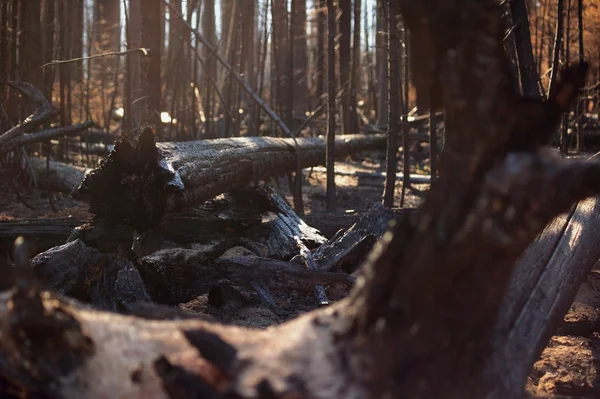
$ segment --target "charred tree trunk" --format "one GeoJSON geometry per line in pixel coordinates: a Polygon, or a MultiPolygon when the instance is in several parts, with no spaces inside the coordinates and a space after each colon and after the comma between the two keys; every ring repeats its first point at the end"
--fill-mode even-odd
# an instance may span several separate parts
{"type": "Polygon", "coordinates": [[[327,72],[325,69],[325,50],[327,45],[326,36],[327,23],[326,10],[327,12],[326,4],[326,0],[317,0],[317,12],[316,16],[317,32],[316,57],[316,95],[319,100],[319,103],[325,103],[326,99],[325,94],[325,80],[327,72]]]}
{"type": "Polygon", "coordinates": [[[534,98],[540,98],[540,93],[538,86],[538,79],[537,70],[533,53],[529,24],[529,20],[525,0],[510,0],[510,6],[514,28],[513,32],[514,36],[519,68],[519,73],[522,91],[522,95],[534,98]]]}
{"type": "Polygon", "coordinates": [[[143,102],[141,106],[141,120],[142,124],[149,124],[155,127],[158,134],[162,132],[160,119],[161,89],[161,49],[163,45],[161,41],[163,34],[157,27],[161,26],[161,0],[145,1],[141,9],[141,21],[140,19],[141,30],[140,41],[141,47],[149,49],[149,55],[145,57],[141,60],[141,81],[143,102]]]}
{"type": "Polygon", "coordinates": [[[339,8],[338,13],[339,35],[339,71],[341,103],[342,113],[341,111],[342,130],[343,134],[356,133],[351,130],[353,124],[352,120],[356,118],[354,106],[352,103],[351,86],[351,60],[352,62],[351,43],[352,0],[342,1],[337,3],[339,8]]]}
{"type": "MultiPolygon", "coordinates": [[[[55,53],[54,35],[55,31],[55,1],[49,0],[44,1],[44,14],[43,16],[45,32],[43,45],[44,51],[44,63],[48,63],[56,58],[55,53]]],[[[44,78],[43,92],[47,98],[52,98],[52,94],[55,71],[52,66],[48,66],[43,70],[44,78]]]]}
{"type": "Polygon", "coordinates": [[[303,116],[308,109],[307,95],[308,91],[308,86],[307,31],[306,0],[292,0],[291,5],[292,12],[294,16],[294,22],[292,25],[292,36],[294,52],[294,108],[297,115],[303,116]]]}
{"type": "Polygon", "coordinates": [[[564,0],[557,0],[557,18],[555,36],[553,46],[552,57],[551,72],[547,96],[551,97],[557,85],[559,72],[559,68],[560,54],[563,42],[564,32],[564,0]]]}
{"type": "Polygon", "coordinates": [[[377,108],[378,124],[383,127],[388,124],[389,111],[388,94],[389,90],[388,73],[388,51],[387,20],[384,10],[384,1],[377,1],[377,10],[376,14],[377,21],[376,32],[376,67],[377,83],[379,88],[378,99],[379,99],[377,108]]]}
{"type": "MultiPolygon", "coordinates": [[[[203,76],[203,85],[204,91],[203,101],[205,116],[205,138],[211,138],[216,137],[216,128],[213,124],[215,95],[211,80],[216,81],[217,75],[216,60],[211,55],[209,49],[205,48],[203,54],[207,66],[203,76]]],[[[213,0],[209,0],[204,3],[204,11],[202,14],[202,31],[206,38],[211,43],[216,44],[215,9],[215,5],[213,0]]]]}
{"type": "Polygon", "coordinates": [[[399,77],[400,72],[398,58],[399,50],[398,25],[398,10],[397,3],[392,1],[379,0],[384,3],[382,7],[384,13],[387,17],[388,47],[388,102],[389,106],[388,111],[388,137],[386,159],[386,179],[383,197],[383,205],[389,208],[393,206],[395,190],[397,163],[397,158],[398,142],[397,137],[400,130],[400,113],[402,108],[400,97],[402,94],[399,77]]]}
{"type": "Polygon", "coordinates": [[[359,126],[357,112],[357,94],[361,87],[360,78],[361,62],[360,64],[361,54],[361,0],[354,0],[353,15],[353,28],[352,63],[350,87],[350,104],[351,108],[350,123],[350,132],[355,133],[359,133],[359,126]]]}
{"type": "Polygon", "coordinates": [[[20,2],[21,32],[19,36],[19,63],[21,79],[39,88],[43,87],[43,74],[39,72],[43,62],[42,38],[41,31],[42,24],[41,17],[41,0],[28,0],[20,2]]]}
{"type": "Polygon", "coordinates": [[[335,48],[336,26],[335,16],[336,10],[333,0],[326,0],[327,4],[328,38],[328,94],[327,98],[328,112],[327,137],[326,160],[327,174],[326,191],[326,208],[327,212],[334,212],[336,208],[335,162],[335,158],[336,112],[336,85],[335,62],[335,48]]]}
{"type": "MultiPolygon", "coordinates": [[[[128,54],[125,60],[126,64],[126,74],[124,94],[124,116],[123,127],[126,134],[141,126],[141,112],[138,100],[142,96],[141,77],[141,58],[139,52],[133,52],[128,54]]],[[[141,47],[141,0],[129,0],[129,6],[126,10],[127,18],[125,32],[127,44],[127,49],[130,50],[141,47]]]]}
{"type": "MultiPolygon", "coordinates": [[[[577,12],[578,20],[578,27],[579,61],[582,62],[584,61],[584,41],[583,37],[584,33],[583,18],[583,0],[578,0],[578,8],[577,12]]],[[[576,112],[575,112],[577,123],[577,152],[584,152],[584,141],[582,125],[583,124],[582,111],[585,113],[585,110],[582,110],[582,105],[579,98],[576,104],[576,112]]],[[[600,69],[600,59],[598,59],[599,67],[600,69]]],[[[599,78],[600,81],[600,75],[599,78]]]]}

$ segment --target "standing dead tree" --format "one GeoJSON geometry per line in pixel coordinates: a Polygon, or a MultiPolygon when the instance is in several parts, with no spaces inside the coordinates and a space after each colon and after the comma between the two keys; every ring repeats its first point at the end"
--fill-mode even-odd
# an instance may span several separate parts
{"type": "MultiPolygon", "coordinates": [[[[152,321],[158,316],[129,316],[97,311],[57,295],[41,291],[31,274],[22,242],[16,248],[15,289],[0,296],[0,378],[11,387],[29,388],[35,393],[64,397],[104,397],[108,388],[114,396],[241,398],[360,398],[383,397],[434,398],[514,398],[522,396],[527,373],[576,290],[579,279],[599,256],[597,245],[588,243],[584,256],[565,259],[570,267],[552,268],[553,260],[534,266],[523,253],[549,222],[580,200],[600,193],[600,163],[561,158],[541,148],[583,84],[587,63],[569,67],[547,103],[524,102],[516,92],[502,44],[502,27],[496,1],[433,0],[402,2],[402,12],[414,39],[424,47],[413,58],[417,94],[425,93],[427,106],[444,105],[448,138],[439,164],[443,172],[415,217],[401,221],[372,254],[350,298],[270,329],[258,331],[192,319],[152,321]],[[525,129],[530,133],[526,142],[521,139],[525,129]],[[552,288],[552,296],[541,294],[552,288]]],[[[591,238],[592,231],[581,234],[589,222],[597,224],[597,199],[580,203],[573,214],[567,214],[567,233],[591,238]]],[[[530,249],[549,256],[544,247],[554,237],[546,232],[530,249]]],[[[552,224],[565,223],[563,215],[552,224]]]]}
{"type": "Polygon", "coordinates": [[[386,159],[386,180],[383,198],[383,204],[390,209],[393,205],[395,190],[397,164],[398,136],[400,129],[400,113],[402,108],[401,93],[401,87],[399,79],[400,75],[398,57],[399,52],[398,27],[398,12],[399,8],[397,3],[384,0],[380,0],[382,4],[382,9],[387,18],[388,46],[387,52],[388,66],[388,86],[389,90],[387,94],[388,98],[388,139],[386,159]]]}

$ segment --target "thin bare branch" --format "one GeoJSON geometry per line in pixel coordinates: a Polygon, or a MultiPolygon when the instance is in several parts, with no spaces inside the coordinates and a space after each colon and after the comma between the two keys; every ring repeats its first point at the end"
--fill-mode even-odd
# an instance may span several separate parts
{"type": "Polygon", "coordinates": [[[53,60],[41,66],[41,68],[45,68],[49,66],[66,64],[76,62],[98,58],[101,58],[111,56],[123,56],[133,52],[142,52],[144,56],[148,55],[151,49],[145,48],[136,48],[134,49],[130,49],[126,51],[118,52],[107,52],[99,54],[95,54],[87,57],[82,57],[64,60],[53,60]]]}

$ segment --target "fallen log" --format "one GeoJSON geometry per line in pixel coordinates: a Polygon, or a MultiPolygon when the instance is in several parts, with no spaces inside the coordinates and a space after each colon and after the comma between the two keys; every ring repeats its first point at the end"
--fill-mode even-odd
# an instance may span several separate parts
{"type": "Polygon", "coordinates": [[[54,218],[50,219],[12,220],[4,221],[0,221],[0,253],[5,254],[10,254],[13,248],[14,242],[19,236],[23,236],[35,247],[35,251],[40,252],[59,245],[64,244],[74,228],[88,222],[85,220],[74,218],[54,218]]]}
{"type": "Polygon", "coordinates": [[[299,289],[306,290],[317,284],[341,284],[348,287],[354,283],[355,278],[343,273],[332,273],[308,270],[296,264],[255,256],[223,256],[232,248],[218,244],[203,246],[197,249],[174,248],[161,250],[140,259],[136,258],[124,248],[119,254],[105,254],[87,246],[79,239],[38,254],[31,261],[35,274],[46,288],[91,304],[98,308],[116,311],[126,310],[138,302],[152,300],[160,304],[177,305],[208,293],[225,282],[252,289],[255,282],[278,290],[299,289]]]}
{"type": "MultiPolygon", "coordinates": [[[[87,175],[79,191],[89,197],[90,211],[108,222],[129,225],[138,231],[144,231],[158,224],[165,213],[186,208],[212,198],[221,193],[245,187],[248,183],[296,170],[296,155],[302,167],[322,164],[325,160],[325,142],[319,138],[297,138],[297,148],[291,139],[259,137],[222,139],[176,143],[155,143],[151,129],[146,129],[135,143],[124,139],[115,144],[115,150],[104,159],[100,167],[87,175]]],[[[341,157],[364,150],[385,147],[386,135],[350,135],[336,137],[336,156],[341,157]]]]}
{"type": "Polygon", "coordinates": [[[373,248],[375,244],[389,228],[392,221],[396,221],[399,217],[405,219],[416,216],[417,212],[407,212],[406,208],[399,212],[393,212],[392,210],[384,208],[382,204],[377,203],[373,205],[370,210],[362,215],[358,221],[345,231],[341,231],[315,250],[313,256],[320,270],[327,271],[338,271],[343,270],[349,273],[353,273],[365,259],[367,255],[373,248]]]}
{"type": "MultiPolygon", "coordinates": [[[[331,213],[317,213],[304,215],[302,218],[310,226],[318,230],[326,237],[331,238],[341,230],[347,230],[361,218],[367,211],[362,211],[348,210],[350,211],[331,213]]],[[[394,208],[391,211],[396,222],[400,223],[402,219],[408,217],[412,214],[416,214],[417,210],[416,208],[394,208]]]]}
{"type": "MultiPolygon", "coordinates": [[[[563,324],[562,320],[577,293],[579,287],[600,257],[600,248],[597,244],[600,239],[600,197],[594,197],[580,202],[569,211],[561,215],[548,225],[543,232],[522,255],[512,275],[508,292],[506,293],[494,337],[495,355],[491,360],[489,367],[497,372],[502,377],[499,383],[509,393],[508,397],[517,393],[516,387],[524,387],[529,370],[538,358],[557,327],[563,324]]],[[[561,334],[568,332],[563,325],[561,334]]]]}
{"type": "Polygon", "coordinates": [[[36,176],[37,182],[42,186],[58,192],[70,195],[74,194],[86,175],[91,169],[86,168],[50,160],[48,166],[46,160],[34,157],[30,157],[28,162],[32,171],[36,176]]]}
{"type": "Polygon", "coordinates": [[[44,251],[54,246],[79,239],[89,246],[106,253],[116,251],[119,246],[130,247],[135,243],[137,253],[141,256],[169,246],[221,242],[228,246],[243,245],[250,246],[256,253],[268,258],[290,259],[298,250],[294,237],[298,237],[309,248],[316,248],[327,240],[319,231],[309,226],[295,214],[289,205],[269,188],[265,187],[237,190],[207,204],[200,209],[195,210],[196,216],[168,215],[157,227],[132,241],[134,233],[132,229],[126,226],[116,226],[97,221],[73,218],[21,220],[0,221],[0,252],[10,252],[14,241],[19,236],[31,238],[35,245],[37,251],[44,251]]]}
{"type": "Polygon", "coordinates": [[[125,310],[134,304],[141,301],[150,301],[150,297],[136,267],[126,257],[109,254],[104,254],[92,248],[86,246],[80,239],[54,248],[35,256],[31,261],[34,272],[47,288],[91,304],[98,308],[116,311],[125,310]]]}

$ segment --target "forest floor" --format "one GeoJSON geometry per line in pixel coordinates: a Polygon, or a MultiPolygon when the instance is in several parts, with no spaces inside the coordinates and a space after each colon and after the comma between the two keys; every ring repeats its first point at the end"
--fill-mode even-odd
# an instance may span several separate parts
{"type": "MultiPolygon", "coordinates": [[[[534,366],[528,382],[527,391],[534,398],[600,398],[600,334],[595,333],[588,337],[558,336],[553,337],[539,360],[534,366]]],[[[209,316],[220,322],[256,328],[263,328],[284,322],[314,309],[318,306],[313,296],[294,290],[274,295],[280,308],[287,312],[287,316],[277,316],[264,306],[256,294],[250,290],[238,289],[237,300],[230,300],[224,305],[220,306],[209,300],[209,294],[199,297],[187,303],[178,304],[180,309],[209,316]]],[[[380,174],[384,169],[385,156],[383,152],[372,152],[351,156],[336,164],[336,169],[339,173],[336,177],[338,210],[366,210],[375,202],[379,202],[383,193],[384,179],[380,174]]],[[[61,195],[53,195],[56,212],[52,211],[47,192],[20,187],[16,187],[22,200],[17,195],[7,176],[0,176],[0,220],[67,217],[90,218],[86,204],[61,195]]],[[[570,321],[585,320],[600,320],[600,272],[592,272],[583,286],[565,319],[570,321]]],[[[303,196],[306,213],[319,213],[325,211],[325,172],[316,168],[309,173],[305,173],[303,196]]],[[[423,200],[429,184],[413,184],[406,194],[405,207],[418,207],[423,200]]],[[[268,183],[292,204],[286,177],[268,183]]],[[[326,293],[332,302],[342,299],[348,294],[347,288],[329,287],[326,293]]],[[[427,159],[416,163],[412,173],[420,173],[428,168],[427,159]]],[[[401,182],[396,182],[396,207],[400,206],[401,182]]]]}

